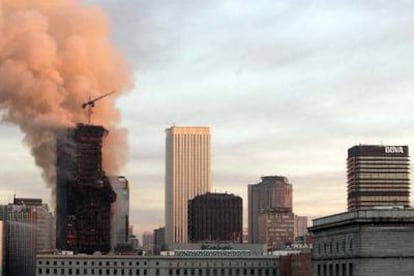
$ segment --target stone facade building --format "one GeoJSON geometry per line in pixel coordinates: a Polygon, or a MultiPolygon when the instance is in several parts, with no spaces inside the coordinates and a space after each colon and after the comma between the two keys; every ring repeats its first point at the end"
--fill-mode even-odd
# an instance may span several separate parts
{"type": "Polygon", "coordinates": [[[36,276],[63,275],[103,275],[107,276],[118,275],[126,275],[167,276],[172,275],[203,276],[207,275],[216,276],[232,275],[239,276],[269,275],[280,276],[279,257],[273,256],[247,256],[234,252],[227,254],[221,249],[216,256],[208,256],[191,252],[177,256],[149,256],[87,255],[41,255],[37,256],[36,267],[36,276]]]}
{"type": "Polygon", "coordinates": [[[313,220],[313,226],[309,228],[313,235],[313,276],[388,276],[392,275],[405,276],[414,275],[414,209],[372,209],[370,210],[360,210],[333,215],[313,220]]]}

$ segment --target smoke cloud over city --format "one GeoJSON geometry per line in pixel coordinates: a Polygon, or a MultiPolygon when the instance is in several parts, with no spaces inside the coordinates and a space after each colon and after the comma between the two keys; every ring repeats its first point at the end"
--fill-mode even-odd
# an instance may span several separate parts
{"type": "Polygon", "coordinates": [[[77,1],[63,0],[2,0],[0,4],[0,111],[2,122],[8,122],[17,125],[24,135],[24,142],[30,149],[36,163],[42,170],[42,176],[54,193],[55,187],[55,130],[64,127],[71,127],[79,123],[87,123],[87,110],[81,107],[82,103],[87,101],[89,97],[97,97],[114,90],[117,92],[96,103],[91,119],[91,124],[100,124],[110,131],[103,148],[104,168],[107,174],[116,174],[125,163],[127,146],[126,130],[119,127],[120,113],[115,104],[115,99],[132,86],[131,74],[124,58],[111,44],[109,37],[109,26],[105,14],[98,8],[82,4],[77,1]]]}

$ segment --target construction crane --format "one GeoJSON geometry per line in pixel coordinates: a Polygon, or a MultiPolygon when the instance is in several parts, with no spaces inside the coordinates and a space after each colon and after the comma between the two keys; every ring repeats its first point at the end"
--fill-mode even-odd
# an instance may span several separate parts
{"type": "Polygon", "coordinates": [[[114,93],[116,92],[114,91],[112,91],[108,93],[100,96],[93,99],[92,100],[90,96],[89,99],[89,100],[81,105],[83,109],[87,108],[88,110],[87,109],[88,120],[88,124],[90,124],[90,122],[91,116],[93,112],[92,113],[92,109],[95,105],[95,102],[114,93]]]}

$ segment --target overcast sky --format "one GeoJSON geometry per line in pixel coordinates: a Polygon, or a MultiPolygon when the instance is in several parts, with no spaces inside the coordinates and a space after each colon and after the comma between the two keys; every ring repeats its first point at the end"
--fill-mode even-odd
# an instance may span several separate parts
{"type": "MultiPolygon", "coordinates": [[[[258,183],[263,175],[282,175],[288,177],[294,188],[294,213],[314,217],[346,211],[346,163],[347,149],[356,144],[399,144],[413,147],[414,131],[414,1],[402,1],[207,1],[89,0],[83,2],[101,7],[108,14],[113,42],[127,57],[136,79],[134,89],[117,102],[123,117],[123,125],[128,128],[130,148],[129,162],[123,174],[129,179],[131,192],[131,220],[138,234],[164,225],[164,129],[174,124],[178,126],[197,125],[210,127],[212,136],[213,191],[234,193],[243,197],[245,214],[247,210],[247,184],[258,183]]],[[[3,124],[0,128],[0,151],[2,158],[0,199],[5,202],[15,193],[19,196],[41,197],[49,202],[50,193],[45,186],[17,127],[3,124]]]]}

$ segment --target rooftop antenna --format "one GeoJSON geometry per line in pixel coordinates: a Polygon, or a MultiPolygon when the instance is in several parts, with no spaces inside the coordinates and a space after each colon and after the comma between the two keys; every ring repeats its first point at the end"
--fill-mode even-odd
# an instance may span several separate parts
{"type": "Polygon", "coordinates": [[[81,105],[83,109],[87,108],[88,124],[90,124],[91,116],[93,112],[92,109],[95,105],[95,102],[114,93],[116,92],[114,91],[112,91],[110,92],[100,96],[93,99],[92,100],[90,96],[89,99],[89,100],[81,105]]]}

